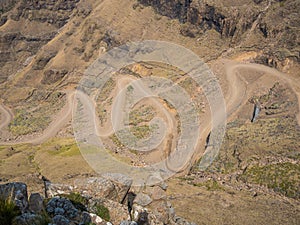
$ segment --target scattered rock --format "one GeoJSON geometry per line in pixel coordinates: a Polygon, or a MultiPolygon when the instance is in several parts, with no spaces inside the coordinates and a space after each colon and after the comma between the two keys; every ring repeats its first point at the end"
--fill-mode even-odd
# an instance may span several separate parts
{"type": "Polygon", "coordinates": [[[43,203],[43,197],[38,193],[33,193],[30,195],[29,202],[29,210],[34,213],[40,213],[43,209],[44,208],[43,203]]]}
{"type": "Polygon", "coordinates": [[[71,201],[65,198],[64,198],[54,197],[56,198],[52,198],[48,203],[46,207],[47,212],[51,215],[55,215],[53,216],[60,215],[65,217],[68,219],[72,219],[78,216],[78,211],[74,206],[71,201]]]}
{"type": "Polygon", "coordinates": [[[88,215],[90,215],[91,221],[93,224],[99,225],[103,224],[104,220],[102,218],[95,214],[91,213],[88,215]]]}
{"type": "Polygon", "coordinates": [[[149,195],[142,193],[138,193],[135,199],[134,198],[134,203],[144,207],[148,205],[153,201],[149,195]]]}
{"type": "Polygon", "coordinates": [[[123,220],[125,221],[121,221],[120,224],[121,225],[136,225],[138,224],[134,221],[133,221],[123,220]]]}
{"type": "Polygon", "coordinates": [[[68,219],[61,215],[57,215],[55,216],[54,216],[52,220],[55,225],[69,225],[70,223],[70,221],[68,219]]]}
{"type": "Polygon", "coordinates": [[[109,175],[112,180],[102,177],[85,179],[86,182],[80,181],[74,186],[62,185],[58,184],[54,185],[48,181],[48,192],[52,195],[65,193],[64,197],[53,197],[47,200],[45,211],[46,215],[43,215],[44,201],[43,197],[38,193],[31,193],[29,203],[27,199],[27,186],[23,183],[9,183],[4,185],[0,185],[0,195],[6,198],[12,197],[15,201],[17,205],[22,210],[21,215],[16,217],[16,225],[28,225],[46,223],[49,225],[83,225],[92,223],[98,225],[108,225],[117,224],[128,225],[169,224],[180,224],[189,225],[189,223],[185,223],[183,219],[176,217],[174,210],[171,205],[167,203],[163,189],[158,186],[148,187],[144,189],[145,193],[137,193],[132,206],[132,212],[130,217],[128,205],[119,202],[128,192],[131,185],[132,181],[125,176],[119,175],[109,175]],[[79,191],[89,198],[85,203],[81,203],[81,199],[77,191],[79,191]],[[84,209],[75,207],[79,202],[85,206],[84,209]],[[66,198],[67,194],[74,192],[77,194],[70,195],[70,199],[66,198]],[[175,220],[181,223],[174,222],[175,220]],[[94,193],[97,197],[93,196],[94,193]]]}
{"type": "Polygon", "coordinates": [[[150,186],[150,187],[157,186],[161,187],[163,190],[167,190],[167,186],[168,187],[159,173],[155,173],[148,177],[146,184],[150,186]]]}

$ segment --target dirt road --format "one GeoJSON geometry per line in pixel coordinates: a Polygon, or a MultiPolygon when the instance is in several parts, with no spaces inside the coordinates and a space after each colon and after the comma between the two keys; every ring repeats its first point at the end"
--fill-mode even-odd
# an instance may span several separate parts
{"type": "MultiPolygon", "coordinates": [[[[73,104],[74,92],[66,92],[67,96],[67,100],[65,105],[64,106],[49,125],[42,133],[41,135],[35,137],[27,138],[22,140],[14,141],[0,142],[0,145],[10,145],[26,143],[36,144],[40,144],[55,136],[71,119],[72,113],[73,104]]],[[[7,126],[13,118],[13,115],[11,111],[5,107],[1,105],[0,106],[1,116],[2,120],[1,118],[0,128],[2,129],[7,126]]]]}
{"type": "Polygon", "coordinates": [[[13,117],[13,115],[10,109],[6,107],[2,104],[0,104],[0,116],[1,114],[0,121],[0,131],[8,126],[13,117]]]}
{"type": "MultiPolygon", "coordinates": [[[[226,76],[228,87],[228,91],[224,93],[227,110],[227,120],[235,119],[234,118],[236,114],[243,104],[245,104],[247,100],[246,96],[247,86],[250,85],[243,77],[240,72],[241,69],[251,70],[261,72],[270,75],[279,80],[286,81],[297,96],[299,111],[298,109],[297,120],[300,126],[300,78],[296,78],[265,66],[256,64],[243,64],[228,60],[224,60],[226,76]]],[[[66,104],[56,116],[50,125],[45,129],[41,135],[34,138],[11,142],[6,142],[0,143],[2,145],[9,145],[25,143],[39,144],[56,135],[58,131],[62,128],[71,120],[74,94],[73,92],[67,92],[67,100],[66,104]]],[[[8,126],[13,117],[13,115],[11,111],[3,105],[0,105],[1,118],[0,123],[0,128],[1,130],[8,126]]],[[[208,119],[203,125],[202,123],[200,142],[203,144],[210,130],[211,125],[208,119]]],[[[111,130],[109,129],[104,133],[99,132],[100,136],[111,134],[111,130]]],[[[122,88],[126,82],[122,81],[118,82],[118,89],[122,88]]],[[[168,115],[168,119],[172,121],[172,120],[168,115]]]]}

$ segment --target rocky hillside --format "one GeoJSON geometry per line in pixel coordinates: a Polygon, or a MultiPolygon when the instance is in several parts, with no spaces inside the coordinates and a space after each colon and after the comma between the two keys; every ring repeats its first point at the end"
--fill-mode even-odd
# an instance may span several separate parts
{"type": "MultiPolygon", "coordinates": [[[[202,224],[253,224],[298,224],[300,213],[300,166],[300,128],[295,115],[299,114],[299,77],[300,7],[299,0],[138,0],[0,0],[0,199],[0,210],[7,210],[19,224],[32,224],[32,220],[43,220],[51,224],[152,224],[190,224],[182,218],[202,224]],[[82,156],[75,140],[71,122],[72,95],[86,69],[100,56],[114,47],[133,41],[160,40],[178,44],[191,50],[208,64],[217,77],[225,97],[232,106],[232,117],[228,123],[223,144],[218,157],[207,171],[199,171],[196,164],[186,176],[168,180],[168,190],[165,184],[137,189],[129,182],[124,185],[105,177],[98,177],[82,156]],[[254,104],[261,110],[256,120],[251,122],[254,104]],[[132,206],[128,198],[129,194],[135,196],[132,206]],[[45,175],[51,182],[39,175],[45,175]],[[179,216],[175,216],[174,207],[179,216]]],[[[142,74],[159,74],[179,82],[195,100],[201,110],[201,117],[206,118],[206,102],[199,97],[201,89],[167,66],[137,64],[118,75],[126,77],[128,71],[138,77],[142,74]]],[[[136,151],[123,150],[112,134],[106,141],[112,147],[113,156],[127,159],[129,164],[144,162],[136,151]]],[[[135,130],[137,134],[146,136],[148,131],[144,125],[152,119],[156,111],[146,108],[131,114],[140,118],[139,129],[135,130]]],[[[110,111],[99,107],[99,117],[106,119],[110,111]]],[[[108,105],[112,103],[112,98],[105,102],[107,95],[98,99],[108,105]]],[[[107,93],[116,84],[113,80],[106,88],[107,93]]]]}
{"type": "MultiPolygon", "coordinates": [[[[0,33],[0,45],[1,59],[0,82],[5,81],[10,74],[14,74],[21,68],[30,63],[31,59],[30,57],[36,54],[40,49],[43,46],[53,39],[57,33],[58,29],[65,25],[70,17],[78,1],[74,1],[70,0],[66,1],[31,1],[23,0],[21,1],[1,1],[0,6],[0,24],[1,28],[0,33]],[[13,26],[9,28],[11,24],[13,26]]],[[[55,55],[50,55],[42,60],[36,68],[36,69],[41,68],[55,55]]]]}
{"type": "Polygon", "coordinates": [[[76,180],[73,185],[52,184],[50,181],[43,177],[45,193],[32,193],[28,197],[27,184],[17,182],[0,185],[0,225],[34,225],[50,224],[53,225],[86,225],[90,224],[97,225],[110,225],[114,224],[127,225],[168,224],[189,225],[194,225],[175,215],[174,209],[166,199],[166,190],[167,186],[163,182],[156,186],[148,187],[142,190],[131,186],[132,181],[121,174],[109,175],[110,178],[100,177],[95,177],[86,179],[76,180]]]}
{"type": "Polygon", "coordinates": [[[195,38],[199,38],[204,33],[208,30],[214,29],[223,39],[230,43],[231,48],[241,51],[245,51],[253,50],[263,52],[260,56],[255,59],[256,62],[262,63],[270,66],[282,68],[289,60],[299,63],[299,45],[300,41],[299,32],[299,26],[300,22],[299,17],[299,2],[296,0],[285,0],[267,1],[259,0],[225,1],[195,0],[179,0],[169,1],[159,0],[155,1],[149,0],[139,0],[137,1],[146,6],[152,6],[157,13],[174,19],[178,19],[183,25],[181,30],[181,34],[195,38]]]}

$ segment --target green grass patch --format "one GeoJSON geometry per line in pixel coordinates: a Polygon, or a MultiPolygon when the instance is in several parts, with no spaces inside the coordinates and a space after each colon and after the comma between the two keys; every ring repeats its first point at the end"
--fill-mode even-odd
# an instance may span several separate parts
{"type": "Polygon", "coordinates": [[[107,221],[110,221],[110,214],[108,208],[101,204],[96,204],[95,207],[95,214],[102,218],[103,219],[107,221]]]}
{"type": "Polygon", "coordinates": [[[72,138],[55,138],[41,145],[41,149],[47,149],[48,153],[52,155],[56,155],[68,157],[75,156],[80,154],[80,151],[75,140],[72,138]]]}
{"type": "Polygon", "coordinates": [[[209,191],[220,191],[225,190],[224,187],[223,187],[215,180],[207,180],[207,181],[199,183],[195,183],[192,185],[200,187],[207,187],[205,188],[209,191]]]}
{"type": "Polygon", "coordinates": [[[0,225],[12,225],[13,223],[14,218],[19,215],[21,215],[21,213],[17,206],[15,204],[11,199],[5,199],[2,197],[0,197],[0,225]]]}
{"type": "Polygon", "coordinates": [[[257,184],[265,186],[288,197],[298,199],[300,198],[300,165],[286,162],[288,163],[281,163],[262,166],[255,165],[246,170],[246,172],[240,177],[243,181],[257,184]]]}
{"type": "Polygon", "coordinates": [[[131,133],[139,139],[143,139],[149,137],[151,133],[152,129],[147,125],[140,125],[142,126],[137,126],[133,127],[130,129],[131,133]]]}
{"type": "Polygon", "coordinates": [[[37,117],[31,112],[27,112],[26,110],[22,109],[21,110],[17,110],[17,111],[14,118],[9,125],[9,128],[11,132],[15,135],[24,135],[36,132],[41,131],[47,127],[47,126],[51,121],[49,116],[41,116],[37,117]]]}
{"type": "Polygon", "coordinates": [[[98,102],[100,101],[101,102],[105,101],[108,97],[110,93],[116,85],[116,81],[114,79],[110,78],[109,78],[106,83],[105,82],[103,89],[102,87],[101,91],[98,96],[97,101],[98,102]]]}

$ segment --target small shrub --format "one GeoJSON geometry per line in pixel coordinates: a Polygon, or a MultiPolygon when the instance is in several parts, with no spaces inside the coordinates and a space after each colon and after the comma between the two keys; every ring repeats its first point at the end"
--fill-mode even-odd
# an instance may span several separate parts
{"type": "Polygon", "coordinates": [[[47,225],[52,222],[51,218],[50,217],[44,209],[39,215],[35,221],[34,220],[34,225],[47,225]]]}
{"type": "Polygon", "coordinates": [[[104,205],[100,204],[97,204],[95,207],[95,212],[98,216],[107,221],[111,220],[110,219],[110,216],[108,208],[107,209],[104,205]]]}
{"type": "Polygon", "coordinates": [[[13,221],[13,219],[17,216],[21,214],[20,210],[18,208],[15,204],[11,199],[5,199],[0,197],[0,225],[11,225],[13,221]]]}

